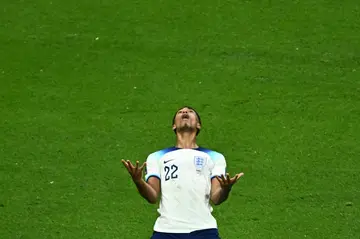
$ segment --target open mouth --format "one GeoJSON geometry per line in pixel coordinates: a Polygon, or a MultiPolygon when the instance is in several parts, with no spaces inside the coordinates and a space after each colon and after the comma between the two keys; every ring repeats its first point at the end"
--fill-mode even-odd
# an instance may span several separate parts
{"type": "Polygon", "coordinates": [[[189,116],[187,115],[182,115],[182,119],[189,119],[189,116]]]}

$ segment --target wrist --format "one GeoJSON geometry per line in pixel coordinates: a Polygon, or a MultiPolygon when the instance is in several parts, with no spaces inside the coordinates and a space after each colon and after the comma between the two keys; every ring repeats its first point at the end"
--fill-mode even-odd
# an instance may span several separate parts
{"type": "Polygon", "coordinates": [[[223,186],[222,189],[227,192],[230,192],[232,188],[233,185],[226,185],[228,186],[223,186]]]}
{"type": "Polygon", "coordinates": [[[141,178],[139,179],[133,179],[133,180],[136,185],[140,185],[144,183],[145,181],[141,178]]]}

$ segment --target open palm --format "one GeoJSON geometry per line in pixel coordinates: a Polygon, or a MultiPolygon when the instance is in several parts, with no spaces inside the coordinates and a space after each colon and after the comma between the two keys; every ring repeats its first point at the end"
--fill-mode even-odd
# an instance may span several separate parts
{"type": "Polygon", "coordinates": [[[122,162],[127,169],[132,178],[134,182],[138,182],[142,179],[143,173],[142,173],[144,168],[146,164],[146,162],[144,162],[139,168],[139,161],[136,161],[136,165],[135,166],[128,160],[124,160],[123,158],[122,162]]]}
{"type": "Polygon", "coordinates": [[[239,179],[241,177],[245,174],[244,173],[240,173],[235,175],[235,176],[231,178],[228,172],[226,175],[226,178],[224,175],[218,176],[216,176],[216,177],[219,182],[221,187],[224,188],[231,188],[239,179]]]}

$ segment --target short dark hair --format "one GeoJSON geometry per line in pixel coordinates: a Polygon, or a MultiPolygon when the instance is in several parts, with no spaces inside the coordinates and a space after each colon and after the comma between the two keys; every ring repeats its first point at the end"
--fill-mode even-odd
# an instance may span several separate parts
{"type": "MultiPolygon", "coordinates": [[[[173,117],[172,124],[176,123],[175,122],[175,119],[178,112],[180,110],[184,108],[187,108],[194,111],[197,117],[199,123],[201,126],[201,119],[199,114],[193,107],[187,106],[182,106],[184,107],[180,107],[175,113],[173,117]]],[[[198,135],[200,133],[200,129],[197,129],[197,131],[196,135],[198,135]]],[[[176,129],[174,129],[175,134],[176,133],[176,129]]]]}

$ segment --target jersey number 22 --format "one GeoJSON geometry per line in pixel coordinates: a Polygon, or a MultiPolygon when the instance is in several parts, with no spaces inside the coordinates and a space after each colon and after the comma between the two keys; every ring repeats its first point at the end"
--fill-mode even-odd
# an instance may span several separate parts
{"type": "Polygon", "coordinates": [[[178,169],[179,168],[175,165],[171,165],[169,168],[169,166],[165,166],[164,168],[165,174],[165,181],[167,181],[171,179],[175,179],[179,177],[178,176],[176,173],[178,169]]]}

